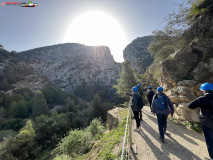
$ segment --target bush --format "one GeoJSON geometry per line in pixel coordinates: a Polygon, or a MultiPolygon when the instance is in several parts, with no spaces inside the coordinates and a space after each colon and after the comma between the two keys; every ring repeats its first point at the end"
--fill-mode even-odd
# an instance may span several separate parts
{"type": "Polygon", "coordinates": [[[63,155],[65,154],[58,156],[57,156],[52,160],[70,160],[71,158],[67,155],[63,155]]]}
{"type": "Polygon", "coordinates": [[[62,140],[58,145],[52,152],[51,155],[53,155],[55,157],[56,155],[60,155],[65,154],[70,156],[74,158],[75,157],[86,153],[91,149],[92,145],[92,140],[88,133],[83,130],[74,130],[70,131],[68,136],[62,139],[62,140]]]}
{"type": "Polygon", "coordinates": [[[91,134],[93,138],[97,138],[97,139],[101,138],[104,134],[104,128],[101,123],[100,119],[94,119],[90,124],[90,125],[87,129],[90,134],[91,134]]]}
{"type": "Polygon", "coordinates": [[[9,136],[13,137],[18,133],[13,130],[1,130],[0,133],[0,142],[4,140],[2,139],[9,137],[9,136]]]}
{"type": "Polygon", "coordinates": [[[0,129],[4,129],[7,130],[11,129],[17,131],[21,128],[23,127],[23,123],[22,119],[16,118],[11,118],[7,120],[5,120],[0,122],[0,129]]]}

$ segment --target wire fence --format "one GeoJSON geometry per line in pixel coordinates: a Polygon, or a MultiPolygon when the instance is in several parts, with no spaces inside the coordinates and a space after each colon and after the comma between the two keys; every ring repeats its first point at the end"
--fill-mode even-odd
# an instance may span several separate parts
{"type": "MultiPolygon", "coordinates": [[[[128,106],[128,111],[126,123],[124,138],[123,143],[121,156],[121,160],[129,160],[130,157],[129,152],[130,154],[130,149],[132,146],[132,138],[131,129],[132,131],[131,126],[132,128],[131,121],[131,112],[132,114],[130,104],[130,102],[128,106]]],[[[131,102],[131,99],[130,100],[131,102]]]]}

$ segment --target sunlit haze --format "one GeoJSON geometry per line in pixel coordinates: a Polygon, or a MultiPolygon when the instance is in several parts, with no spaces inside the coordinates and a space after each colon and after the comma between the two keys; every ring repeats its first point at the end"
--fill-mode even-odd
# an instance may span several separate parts
{"type": "Polygon", "coordinates": [[[64,42],[72,42],[79,43],[92,46],[102,45],[107,46],[109,47],[114,58],[116,62],[122,62],[123,60],[123,50],[126,46],[128,43],[126,36],[123,30],[118,21],[117,21],[107,14],[99,11],[89,11],[78,16],[73,20],[71,22],[65,34],[64,42]]]}
{"type": "Polygon", "coordinates": [[[18,52],[40,47],[64,43],[65,42],[73,42],[91,46],[96,45],[101,45],[108,46],[110,49],[115,61],[119,62],[123,61],[122,53],[126,46],[138,37],[144,37],[142,36],[152,35],[152,31],[162,28],[162,23],[165,17],[170,13],[177,10],[178,5],[182,0],[134,0],[69,0],[44,0],[46,1],[38,0],[33,0],[32,3],[36,2],[39,6],[26,8],[14,5],[0,5],[0,17],[1,21],[0,30],[1,31],[0,42],[6,50],[10,51],[14,50],[18,52]]]}

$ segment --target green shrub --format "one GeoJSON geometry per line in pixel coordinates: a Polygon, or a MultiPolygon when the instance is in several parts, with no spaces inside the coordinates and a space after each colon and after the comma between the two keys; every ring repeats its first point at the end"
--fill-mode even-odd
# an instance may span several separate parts
{"type": "Polygon", "coordinates": [[[17,131],[21,128],[23,127],[23,123],[22,119],[16,118],[10,118],[10,119],[2,121],[0,121],[0,129],[4,129],[7,130],[12,129],[16,131],[17,131]]]}
{"type": "Polygon", "coordinates": [[[71,158],[67,155],[63,155],[65,154],[61,155],[58,156],[58,155],[52,160],[70,160],[71,158]]]}
{"type": "Polygon", "coordinates": [[[97,139],[101,138],[104,134],[104,128],[101,123],[100,119],[94,119],[90,124],[90,125],[87,129],[92,136],[93,138],[97,139]]]}
{"type": "Polygon", "coordinates": [[[3,139],[10,136],[13,137],[18,133],[13,130],[1,130],[0,133],[0,142],[4,140],[3,139]]]}
{"type": "Polygon", "coordinates": [[[64,154],[68,155],[72,157],[76,157],[78,154],[78,156],[86,153],[91,149],[92,145],[92,140],[89,134],[83,130],[74,130],[70,131],[68,136],[62,139],[61,141],[56,148],[56,149],[53,150],[51,154],[55,157],[56,155],[60,155],[64,154]]]}

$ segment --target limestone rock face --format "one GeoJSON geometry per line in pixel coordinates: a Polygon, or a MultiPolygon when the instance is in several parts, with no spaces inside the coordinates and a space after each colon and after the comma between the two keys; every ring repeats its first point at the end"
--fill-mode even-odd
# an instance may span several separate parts
{"type": "Polygon", "coordinates": [[[139,73],[144,73],[147,67],[148,67],[152,64],[153,60],[153,58],[149,52],[147,48],[151,42],[152,40],[152,36],[147,36],[139,38],[138,38],[134,40],[125,48],[123,53],[124,57],[124,59],[130,61],[131,66],[135,69],[134,70],[138,72],[139,73]]]}
{"type": "Polygon", "coordinates": [[[119,73],[121,68],[121,64],[115,62],[112,56],[108,47],[102,46],[92,47],[94,46],[87,46],[79,44],[71,43],[62,44],[45,47],[34,49],[19,53],[20,57],[27,63],[33,67],[35,71],[41,74],[46,75],[49,79],[67,90],[73,90],[75,86],[80,85],[84,81],[90,84],[95,84],[99,82],[100,83],[110,87],[116,83],[116,79],[119,78],[119,73]]]}
{"type": "Polygon", "coordinates": [[[212,28],[213,22],[213,9],[211,12],[198,20],[198,22],[194,24],[190,30],[191,35],[196,38],[187,46],[178,50],[177,52],[172,54],[172,58],[164,60],[161,64],[162,74],[160,82],[160,85],[164,87],[166,91],[165,93],[169,96],[175,107],[175,112],[174,117],[180,119],[189,121],[198,122],[199,120],[199,114],[200,108],[192,110],[188,108],[188,103],[192,101],[203,94],[199,89],[201,84],[206,82],[213,83],[213,26],[212,28]]]}
{"type": "Polygon", "coordinates": [[[195,40],[186,47],[181,49],[174,54],[174,59],[168,59],[164,61],[161,63],[162,69],[162,77],[161,81],[165,81],[162,83],[168,83],[165,85],[172,87],[172,86],[176,86],[179,81],[181,81],[192,78],[192,77],[197,81],[201,81],[210,79],[212,76],[212,66],[213,48],[212,43],[213,45],[213,38],[209,39],[197,39],[195,40]]]}

